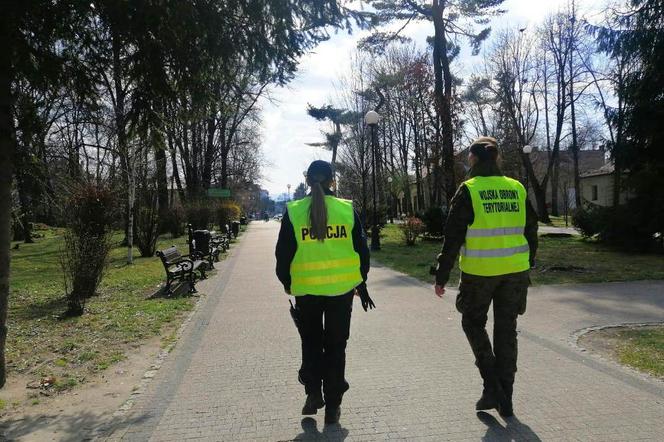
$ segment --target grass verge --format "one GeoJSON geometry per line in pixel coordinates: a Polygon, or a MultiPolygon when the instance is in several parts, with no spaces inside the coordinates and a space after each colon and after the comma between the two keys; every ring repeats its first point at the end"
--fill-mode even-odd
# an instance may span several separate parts
{"type": "MultiPolygon", "coordinates": [[[[530,273],[534,285],[570,283],[595,283],[599,282],[664,279],[664,255],[624,253],[592,240],[585,240],[579,237],[558,238],[540,237],[536,268],[530,273]]],[[[441,242],[418,240],[415,246],[406,246],[398,226],[388,224],[381,232],[381,251],[372,252],[372,257],[382,264],[426,282],[433,282],[433,277],[429,275],[429,267],[435,264],[435,259],[441,248],[441,242]]],[[[456,264],[448,284],[457,284],[459,277],[458,266],[456,264]]]]}
{"type": "Polygon", "coordinates": [[[590,332],[580,337],[579,343],[585,348],[638,370],[660,378],[664,378],[664,325],[609,328],[590,332]]]}
{"type": "MultiPolygon", "coordinates": [[[[126,265],[126,247],[120,246],[121,234],[114,235],[115,245],[111,252],[109,265],[97,294],[86,303],[85,313],[81,317],[61,319],[60,314],[67,310],[59,257],[63,243],[61,230],[50,229],[32,244],[19,244],[18,249],[12,250],[10,303],[8,317],[7,363],[10,372],[27,375],[38,383],[40,379],[54,377],[53,391],[68,390],[125,358],[126,349],[137,347],[148,338],[160,335],[172,340],[172,332],[195,303],[195,298],[186,296],[169,298],[149,298],[165,278],[163,266],[157,257],[142,258],[136,248],[133,266],[126,265]]],[[[158,241],[157,250],[176,244],[186,254],[186,237],[174,239],[164,236],[158,241]]]]}
{"type": "Polygon", "coordinates": [[[623,342],[617,349],[619,361],[624,364],[658,377],[664,377],[664,326],[648,327],[623,330],[618,333],[618,338],[623,342]]]}

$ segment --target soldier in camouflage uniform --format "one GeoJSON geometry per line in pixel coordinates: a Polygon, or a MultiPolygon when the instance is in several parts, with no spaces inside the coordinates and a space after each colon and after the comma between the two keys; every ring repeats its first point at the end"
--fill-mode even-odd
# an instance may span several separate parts
{"type": "Polygon", "coordinates": [[[456,308],[462,315],[462,326],[474,354],[476,363],[484,382],[484,390],[476,406],[477,410],[496,409],[505,417],[512,415],[512,394],[517,364],[517,316],[525,313],[527,290],[529,283],[529,268],[533,266],[537,245],[537,216],[520,183],[503,176],[498,165],[498,152],[496,140],[489,137],[480,137],[471,144],[469,159],[470,165],[469,180],[461,185],[453,199],[445,229],[445,239],[436,270],[436,294],[441,297],[457,256],[461,251],[460,265],[462,272],[456,308]],[[494,313],[493,349],[486,330],[487,314],[492,301],[494,313]],[[478,183],[482,183],[476,192],[478,183]]]}

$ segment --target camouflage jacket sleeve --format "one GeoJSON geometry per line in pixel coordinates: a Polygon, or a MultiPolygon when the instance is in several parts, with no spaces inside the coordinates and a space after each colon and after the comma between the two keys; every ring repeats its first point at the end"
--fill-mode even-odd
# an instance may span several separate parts
{"type": "Polygon", "coordinates": [[[469,225],[473,223],[474,215],[471,198],[468,190],[465,185],[461,185],[452,200],[450,209],[444,232],[444,241],[441,252],[437,257],[438,265],[436,271],[436,284],[443,286],[448,282],[450,273],[453,267],[461,247],[464,243],[467,229],[469,225]]]}
{"type": "Polygon", "coordinates": [[[524,234],[528,242],[530,251],[530,266],[534,268],[536,254],[538,247],[538,217],[536,212],[529,200],[527,198],[526,203],[526,224],[524,234]]]}

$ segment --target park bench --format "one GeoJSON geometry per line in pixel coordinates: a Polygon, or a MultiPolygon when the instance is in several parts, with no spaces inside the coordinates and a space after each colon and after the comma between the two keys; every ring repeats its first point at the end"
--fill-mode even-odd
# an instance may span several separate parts
{"type": "Polygon", "coordinates": [[[221,226],[222,235],[225,236],[228,243],[230,245],[231,240],[233,239],[233,235],[232,230],[229,224],[225,224],[221,226]]]}
{"type": "Polygon", "coordinates": [[[181,282],[188,281],[190,285],[190,293],[196,293],[195,285],[196,272],[199,272],[201,279],[205,279],[205,261],[197,259],[193,259],[188,255],[183,255],[177,250],[176,246],[173,246],[155,253],[160,258],[165,270],[167,279],[165,289],[168,296],[173,294],[171,286],[174,281],[179,281],[181,282]]]}
{"type": "Polygon", "coordinates": [[[213,263],[219,260],[219,255],[222,250],[216,242],[212,241],[212,237],[209,231],[205,230],[193,230],[191,225],[188,225],[189,247],[190,256],[195,259],[205,260],[209,269],[214,269],[213,263]]]}
{"type": "Polygon", "coordinates": [[[215,231],[210,231],[211,238],[210,239],[212,245],[216,247],[222,252],[226,252],[230,247],[230,242],[227,234],[220,234],[215,231]]]}
{"type": "Polygon", "coordinates": [[[239,235],[240,229],[240,221],[236,220],[231,223],[231,231],[235,239],[236,238],[237,239],[239,235]]]}

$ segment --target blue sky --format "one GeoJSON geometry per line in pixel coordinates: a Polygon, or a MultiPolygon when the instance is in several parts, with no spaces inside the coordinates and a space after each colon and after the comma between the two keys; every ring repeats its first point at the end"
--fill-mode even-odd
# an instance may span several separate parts
{"type": "MultiPolygon", "coordinates": [[[[321,130],[328,130],[327,124],[316,121],[306,114],[307,103],[320,105],[333,101],[335,81],[350,69],[350,56],[359,40],[368,33],[360,32],[350,35],[341,32],[320,45],[312,52],[302,57],[297,77],[286,87],[273,90],[270,95],[271,101],[264,100],[262,104],[263,114],[262,137],[265,160],[263,185],[273,197],[286,192],[288,183],[292,185],[291,192],[303,178],[303,172],[311,161],[318,159],[330,160],[331,153],[323,149],[310,147],[305,144],[322,140],[321,130]]],[[[493,31],[509,27],[533,27],[538,25],[545,16],[567,6],[568,0],[507,0],[503,7],[509,11],[492,22],[493,31]]],[[[432,24],[427,22],[409,24],[404,33],[424,48],[427,36],[433,33],[432,24]]],[[[603,8],[607,0],[576,0],[580,13],[592,20],[603,8]]],[[[466,51],[454,67],[454,71],[472,72],[473,66],[480,62],[482,55],[473,57],[466,51]]],[[[491,44],[490,38],[484,47],[491,44]]]]}

